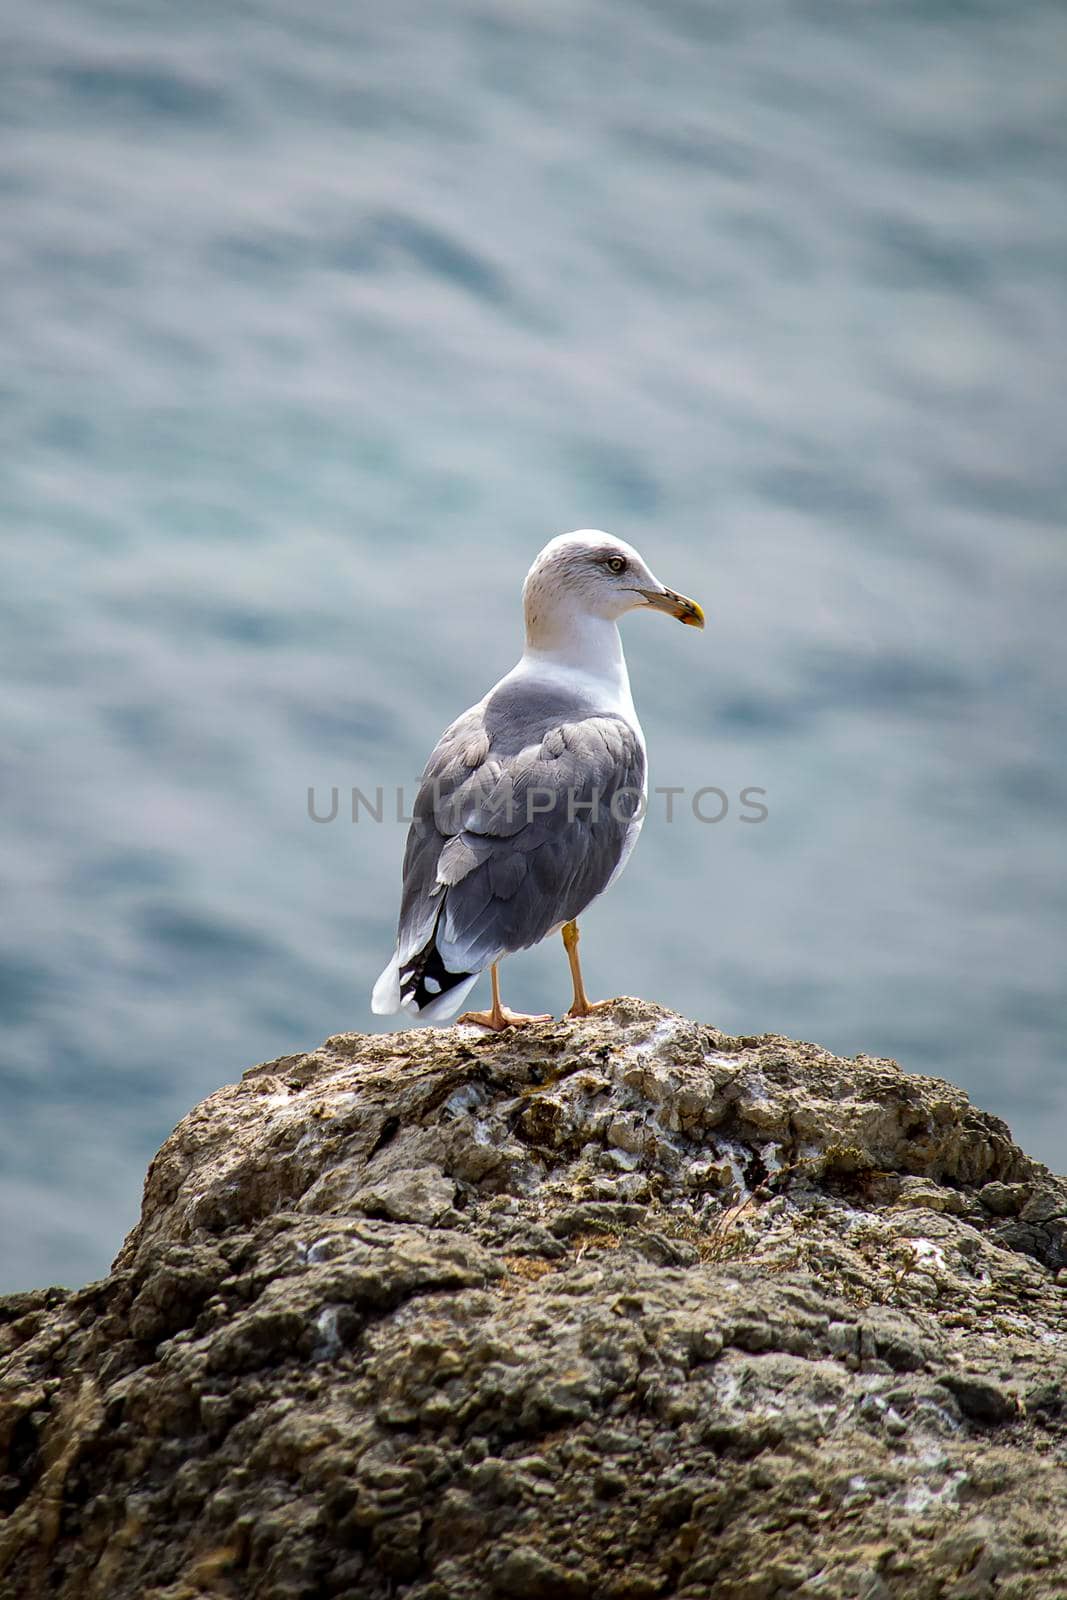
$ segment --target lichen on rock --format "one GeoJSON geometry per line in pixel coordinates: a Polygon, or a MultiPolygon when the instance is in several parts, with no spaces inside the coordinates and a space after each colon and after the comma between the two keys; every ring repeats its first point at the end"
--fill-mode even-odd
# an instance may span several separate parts
{"type": "Polygon", "coordinates": [[[779,1037],[737,1039],[632,999],[592,1018],[488,1037],[473,1029],[332,1038],[318,1050],[257,1067],[192,1110],[149,1167],[141,1217],[107,1278],[80,1291],[36,1290],[0,1301],[0,1596],[379,1600],[556,1600],[780,1600],[1047,1600],[1067,1590],[1067,1184],[1024,1156],[1001,1121],[974,1109],[961,1091],[867,1056],[849,1060],[779,1037]]]}

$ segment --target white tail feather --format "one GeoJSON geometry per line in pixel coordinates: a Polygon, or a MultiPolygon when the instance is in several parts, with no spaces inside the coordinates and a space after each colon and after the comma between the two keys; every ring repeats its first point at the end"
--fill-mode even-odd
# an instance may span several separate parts
{"type": "Polygon", "coordinates": [[[399,971],[399,953],[396,949],[376,982],[372,991],[371,1008],[373,1013],[381,1015],[393,1014],[401,1009],[401,1001],[399,971]]]}

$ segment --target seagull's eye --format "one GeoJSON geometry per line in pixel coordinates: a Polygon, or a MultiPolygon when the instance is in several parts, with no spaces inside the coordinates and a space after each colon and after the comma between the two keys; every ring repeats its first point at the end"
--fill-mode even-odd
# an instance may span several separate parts
{"type": "Polygon", "coordinates": [[[617,576],[626,570],[627,564],[626,560],[620,556],[616,556],[609,559],[606,564],[609,571],[617,576]]]}

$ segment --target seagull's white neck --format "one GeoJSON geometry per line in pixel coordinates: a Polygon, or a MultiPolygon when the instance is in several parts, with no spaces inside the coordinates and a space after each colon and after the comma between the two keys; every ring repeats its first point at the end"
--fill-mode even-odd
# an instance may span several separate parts
{"type": "Polygon", "coordinates": [[[526,643],[520,667],[537,671],[539,675],[551,674],[584,680],[605,692],[605,709],[620,709],[636,721],[621,638],[615,621],[561,606],[539,614],[526,607],[526,643]]]}

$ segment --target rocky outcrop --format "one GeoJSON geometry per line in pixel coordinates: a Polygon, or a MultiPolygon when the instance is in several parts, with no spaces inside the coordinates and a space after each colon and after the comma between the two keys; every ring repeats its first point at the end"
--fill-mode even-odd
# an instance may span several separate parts
{"type": "Polygon", "coordinates": [[[333,1038],[316,1051],[258,1067],[193,1110],[165,1144],[147,1174],[142,1217],[106,1279],[79,1291],[37,1290],[0,1303],[0,1595],[86,1600],[409,1596],[409,1600],[649,1600],[653,1597],[1030,1600],[1067,1594],[1067,1186],[1017,1149],[1006,1127],[948,1084],[775,1037],[737,1039],[629,999],[589,1020],[488,1037],[473,1029],[333,1038]]]}

